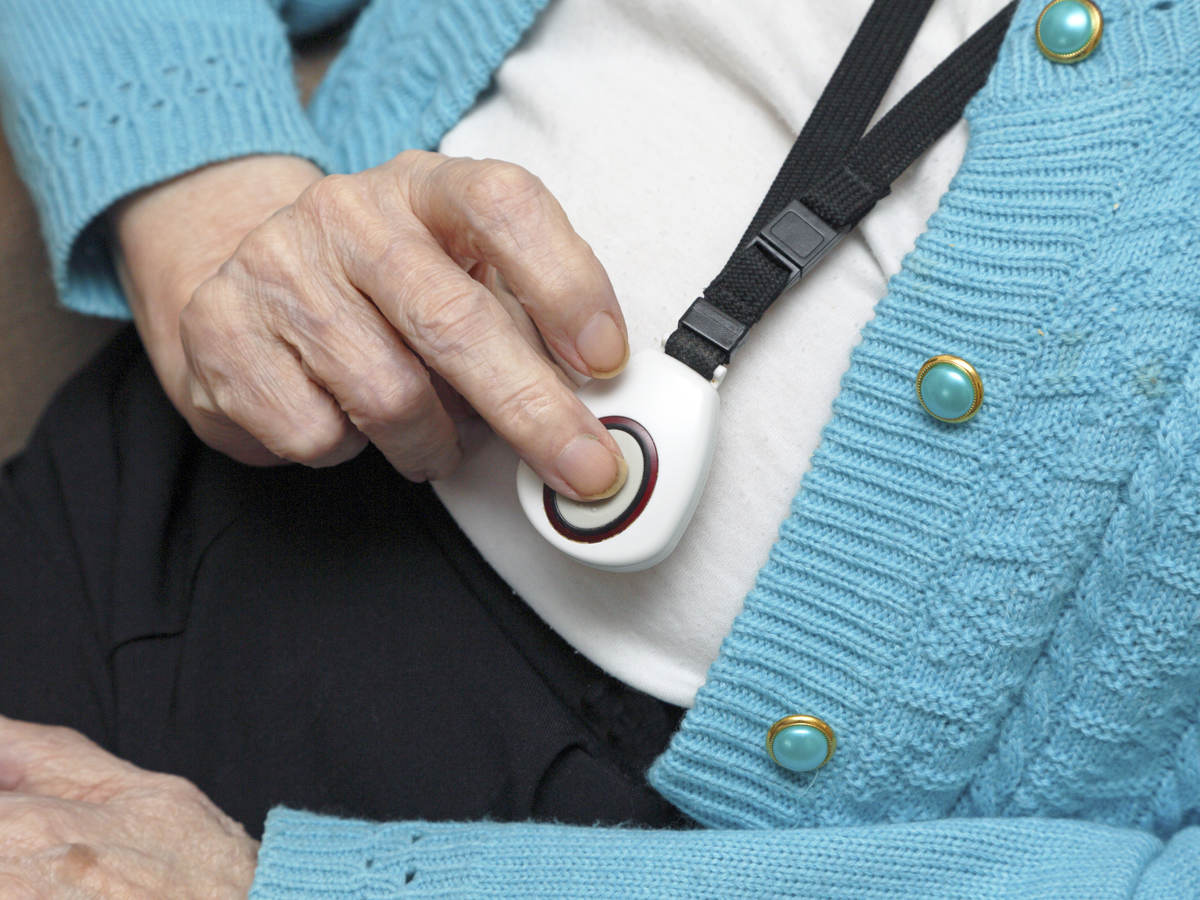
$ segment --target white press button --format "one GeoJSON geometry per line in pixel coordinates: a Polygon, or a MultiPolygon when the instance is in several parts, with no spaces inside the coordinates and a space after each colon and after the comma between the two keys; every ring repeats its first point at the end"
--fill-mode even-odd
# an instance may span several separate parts
{"type": "Polygon", "coordinates": [[[546,489],[546,502],[552,507],[547,511],[560,533],[569,538],[586,541],[596,541],[611,536],[628,525],[640,511],[639,503],[648,500],[657,463],[649,436],[637,423],[617,417],[605,417],[602,421],[618,445],[628,466],[628,475],[623,487],[613,496],[602,500],[587,502],[575,501],[546,489]],[[650,443],[649,447],[643,448],[643,442],[650,443]]]}

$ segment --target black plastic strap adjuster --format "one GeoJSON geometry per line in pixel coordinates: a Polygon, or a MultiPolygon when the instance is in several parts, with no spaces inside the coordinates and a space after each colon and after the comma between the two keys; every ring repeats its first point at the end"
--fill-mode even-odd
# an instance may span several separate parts
{"type": "Polygon", "coordinates": [[[700,298],[694,301],[679,321],[679,326],[686,328],[718,347],[728,356],[741,342],[747,333],[750,326],[740,322],[704,299],[700,298]]]}
{"type": "Polygon", "coordinates": [[[787,288],[799,280],[833,248],[850,229],[846,228],[836,229],[829,225],[810,209],[798,201],[792,201],[761,230],[752,241],[775,259],[788,270],[787,288]]]}

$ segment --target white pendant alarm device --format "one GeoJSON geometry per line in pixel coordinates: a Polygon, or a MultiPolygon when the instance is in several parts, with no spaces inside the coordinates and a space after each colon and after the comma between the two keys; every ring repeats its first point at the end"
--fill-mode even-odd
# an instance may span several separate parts
{"type": "Polygon", "coordinates": [[[575,502],[552,491],[524,461],[517,468],[517,493],[523,512],[544,539],[570,557],[595,568],[626,573],[646,569],[665,559],[679,542],[695,510],[706,483],[716,441],[719,408],[718,377],[710,381],[661,350],[644,350],[634,355],[619,376],[609,380],[591,380],[577,395],[608,429],[620,447],[629,469],[626,485],[612,497],[594,502],[575,502]]]}

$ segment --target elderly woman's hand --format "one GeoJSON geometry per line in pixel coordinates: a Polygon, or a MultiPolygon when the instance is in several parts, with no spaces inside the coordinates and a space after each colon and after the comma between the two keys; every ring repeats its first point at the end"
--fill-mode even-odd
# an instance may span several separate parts
{"type": "Polygon", "coordinates": [[[369,439],[409,479],[445,477],[461,456],[455,421],[465,401],[555,489],[573,497],[604,497],[619,488],[626,470],[615,442],[576,397],[547,348],[564,364],[584,375],[605,377],[621,369],[628,353],[624,321],[607,275],[587,244],[572,229],[563,210],[538,179],[516,165],[412,151],[358,175],[324,177],[312,164],[291,157],[250,157],[206,168],[143,193],[122,205],[115,215],[125,286],[144,342],[167,393],[203,441],[235,458],[254,465],[289,460],[315,466],[336,464],[357,454],[369,439]]]}
{"type": "Polygon", "coordinates": [[[178,777],[148,772],[108,754],[73,730],[23,723],[0,717],[0,896],[7,898],[42,897],[202,897],[206,898],[245,897],[254,878],[259,845],[192,784],[178,777]]]}

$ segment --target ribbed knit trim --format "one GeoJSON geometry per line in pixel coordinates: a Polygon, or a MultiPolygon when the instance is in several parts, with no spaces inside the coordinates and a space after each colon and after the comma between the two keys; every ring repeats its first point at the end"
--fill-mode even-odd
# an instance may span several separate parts
{"type": "Polygon", "coordinates": [[[325,164],[325,151],[301,108],[293,81],[289,50],[282,26],[267,4],[241,3],[210,12],[178,0],[116,4],[107,12],[93,9],[85,20],[71,4],[58,1],[30,6],[0,25],[0,76],[5,82],[4,124],[18,164],[38,207],[56,285],[63,303],[83,312],[115,316],[129,315],[114,277],[106,235],[97,218],[116,201],[142,188],[212,162],[255,153],[287,153],[325,164]]]}
{"type": "MultiPolygon", "coordinates": [[[[859,898],[961,898],[994,897],[1123,898],[1132,896],[1142,873],[1162,851],[1162,843],[1150,835],[1086,823],[1030,819],[949,821],[866,828],[719,831],[715,830],[662,831],[514,823],[400,823],[372,825],[276,808],[269,816],[251,898],[388,897],[551,898],[662,898],[800,896],[859,898]]],[[[1177,862],[1162,874],[1165,885],[1185,886],[1196,869],[1177,862]]]]}
{"type": "MultiPolygon", "coordinates": [[[[1104,36],[1092,59],[1073,66],[1053,64],[1036,51],[1032,31],[1042,0],[1027,0],[1018,11],[989,82],[967,110],[972,135],[962,168],[855,348],[822,440],[770,557],[672,745],[650,770],[650,783],[685,812],[710,827],[786,827],[922,819],[948,815],[989,752],[1035,661],[1046,649],[1067,600],[1096,551],[1125,484],[1196,344],[1197,317],[1181,317],[1179,303],[1153,299],[1154,282],[1196,285],[1200,273],[1180,274],[1186,252],[1162,240],[1174,211],[1157,184],[1171,165],[1151,153],[1196,113],[1159,103],[1160,96],[1197,97],[1200,12],[1196,3],[1106,1],[1104,36]],[[923,360],[939,353],[959,354],[980,370],[986,392],[982,410],[964,426],[939,423],[920,410],[912,381],[923,360]],[[834,759],[814,775],[793,774],[772,763],[763,746],[769,724],[794,712],[821,716],[839,735],[834,759]]],[[[1195,160],[1195,131],[1178,140],[1195,160]]],[[[1171,195],[1194,218],[1195,198],[1171,195]]]]}
{"type": "Polygon", "coordinates": [[[405,148],[433,149],[446,131],[457,122],[489,82],[493,72],[548,0],[491,0],[485,4],[467,0],[441,0],[435,4],[418,0],[370,4],[357,22],[345,50],[333,64],[313,98],[309,112],[316,127],[334,150],[333,164],[337,171],[352,172],[381,164],[405,148]]]}

